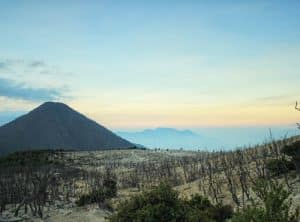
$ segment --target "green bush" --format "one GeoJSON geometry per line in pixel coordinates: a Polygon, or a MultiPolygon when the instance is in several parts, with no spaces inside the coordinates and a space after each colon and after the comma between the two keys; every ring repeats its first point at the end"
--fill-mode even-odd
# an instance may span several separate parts
{"type": "Polygon", "coordinates": [[[281,153],[285,154],[286,155],[291,157],[295,157],[300,156],[300,141],[297,141],[289,145],[284,146],[281,151],[281,153]]]}
{"type": "Polygon", "coordinates": [[[93,203],[100,203],[104,201],[107,197],[103,189],[101,187],[99,190],[95,190],[88,194],[85,194],[80,197],[79,200],[76,201],[76,203],[78,206],[82,206],[93,203]]]}
{"type": "Polygon", "coordinates": [[[224,221],[228,218],[230,218],[233,214],[233,210],[231,206],[227,205],[223,206],[224,205],[218,205],[214,206],[208,199],[201,196],[197,194],[197,195],[192,196],[191,200],[186,201],[187,215],[186,217],[187,221],[213,221],[220,222],[224,221]]]}
{"type": "Polygon", "coordinates": [[[109,172],[106,172],[106,173],[105,177],[103,181],[103,185],[99,187],[96,189],[92,190],[89,194],[85,194],[80,197],[76,202],[77,205],[79,206],[83,206],[88,204],[97,203],[100,205],[101,205],[106,201],[104,200],[110,199],[116,196],[117,192],[117,184],[116,180],[113,175],[109,172]]]}
{"type": "Polygon", "coordinates": [[[281,154],[282,153],[290,157],[295,166],[298,171],[300,170],[300,141],[298,141],[286,146],[281,150],[281,154]]]}
{"type": "Polygon", "coordinates": [[[103,183],[103,191],[105,198],[112,198],[116,196],[117,192],[117,182],[115,177],[116,176],[107,171],[103,183]]]}
{"type": "Polygon", "coordinates": [[[273,159],[268,161],[266,167],[273,176],[278,176],[289,172],[296,169],[294,164],[290,161],[285,159],[273,159]]]}
{"type": "Polygon", "coordinates": [[[168,221],[177,222],[175,221],[181,222],[185,221],[190,222],[196,222],[200,221],[207,222],[221,222],[226,220],[224,219],[231,217],[232,213],[232,208],[229,206],[215,206],[211,204],[209,200],[198,195],[193,196],[190,200],[183,200],[178,197],[178,192],[172,189],[170,185],[163,183],[157,187],[150,191],[146,191],[120,204],[116,213],[112,215],[109,219],[112,222],[142,221],[152,222],[159,221],[170,222],[168,221]]]}
{"type": "Polygon", "coordinates": [[[272,181],[260,180],[254,187],[254,191],[258,197],[259,201],[252,201],[251,205],[236,213],[232,219],[232,222],[274,222],[296,222],[300,219],[298,210],[292,212],[292,203],[289,197],[291,193],[284,188],[281,184],[272,181]]]}
{"type": "Polygon", "coordinates": [[[63,164],[53,160],[53,158],[54,154],[59,152],[60,151],[50,150],[33,150],[31,151],[19,151],[3,156],[0,157],[0,167],[6,167],[27,166],[38,166],[51,165],[49,164],[56,165],[61,165],[63,164]]]}

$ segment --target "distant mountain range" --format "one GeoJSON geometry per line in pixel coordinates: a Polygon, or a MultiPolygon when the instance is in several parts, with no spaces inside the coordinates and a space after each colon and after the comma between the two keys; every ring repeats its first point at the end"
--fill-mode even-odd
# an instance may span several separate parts
{"type": "Polygon", "coordinates": [[[135,145],[128,141],[118,136],[109,130],[72,109],[68,106],[62,103],[47,102],[27,114],[20,117],[11,122],[0,127],[0,154],[6,154],[14,151],[40,149],[64,149],[87,150],[93,150],[114,149],[135,147],[135,145]]]}
{"type": "Polygon", "coordinates": [[[148,129],[138,132],[117,132],[117,134],[124,138],[129,140],[137,144],[142,144],[149,148],[170,148],[177,149],[181,148],[190,149],[203,149],[208,148],[212,149],[217,148],[221,148],[223,143],[219,140],[215,138],[212,138],[201,135],[191,131],[192,130],[179,130],[171,128],[158,128],[154,129],[148,129]]]}
{"type": "Polygon", "coordinates": [[[181,130],[170,128],[164,128],[148,129],[136,132],[117,132],[118,135],[135,143],[144,145],[149,148],[172,148],[176,149],[180,148],[189,149],[213,150],[220,149],[224,150],[233,149],[240,147],[251,146],[264,143],[265,142],[269,142],[273,139],[282,139],[300,134],[300,130],[298,130],[294,124],[289,126],[277,127],[225,127],[199,128],[192,130],[181,130]],[[270,135],[270,130],[272,133],[272,138],[270,135]]]}

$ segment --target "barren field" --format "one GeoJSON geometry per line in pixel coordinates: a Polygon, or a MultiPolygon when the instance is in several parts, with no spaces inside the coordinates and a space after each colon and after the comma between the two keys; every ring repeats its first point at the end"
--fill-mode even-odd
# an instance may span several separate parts
{"type": "MultiPolygon", "coordinates": [[[[226,152],[209,152],[174,150],[141,150],[137,149],[106,151],[58,151],[47,153],[45,159],[47,164],[29,168],[17,166],[9,166],[1,169],[2,200],[11,198],[16,203],[2,203],[1,222],[10,220],[19,221],[104,221],[122,201],[142,191],[147,190],[163,181],[170,183],[179,192],[181,197],[188,198],[197,193],[208,197],[212,202],[229,204],[237,208],[245,206],[251,198],[256,198],[250,186],[259,177],[267,178],[271,176],[266,167],[267,161],[273,159],[280,159],[281,155],[279,151],[285,145],[298,140],[298,138],[292,138],[288,140],[274,142],[256,147],[226,152]],[[107,173],[116,180],[117,196],[109,200],[102,206],[95,204],[89,204],[85,206],[78,206],[77,202],[83,194],[87,194],[101,186],[107,173]],[[26,192],[37,185],[33,181],[33,185],[28,184],[28,180],[34,176],[38,178],[37,182],[41,188],[45,184],[48,195],[52,197],[45,200],[40,206],[30,198],[34,193],[28,193],[28,199],[19,200],[18,192],[26,192]],[[29,211],[28,206],[32,207],[32,202],[35,210],[29,211]]],[[[300,195],[299,175],[295,172],[272,176],[272,178],[292,189],[294,206],[299,205],[300,195]]]]}

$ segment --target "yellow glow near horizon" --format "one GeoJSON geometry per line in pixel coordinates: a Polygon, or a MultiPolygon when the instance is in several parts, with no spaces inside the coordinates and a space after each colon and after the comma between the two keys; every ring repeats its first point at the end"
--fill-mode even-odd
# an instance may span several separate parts
{"type": "MultiPolygon", "coordinates": [[[[74,100],[66,103],[71,107],[99,123],[110,128],[144,128],[167,127],[188,128],[201,127],[246,126],[261,126],[284,125],[296,123],[299,119],[300,113],[294,109],[294,104],[288,101],[274,102],[271,103],[258,101],[249,103],[235,103],[229,104],[224,102],[219,104],[211,102],[207,104],[200,105],[179,103],[172,100],[168,103],[162,99],[150,102],[144,102],[142,106],[141,104],[127,101],[119,101],[110,103],[98,102],[102,100],[94,101],[85,99],[83,100],[74,100]]],[[[11,100],[0,97],[0,103],[6,105],[1,107],[0,111],[21,110],[25,108],[28,112],[40,104],[21,101],[11,100]]]]}
{"type": "Polygon", "coordinates": [[[192,127],[237,126],[252,126],[275,125],[283,125],[295,123],[299,118],[299,112],[295,111],[292,103],[271,105],[253,104],[239,104],[203,105],[171,104],[152,104],[140,106],[137,104],[123,104],[107,106],[102,106],[101,104],[93,105],[86,103],[73,103],[74,107],[99,123],[111,128],[134,128],[157,127],[163,126],[176,127],[192,127]]]}

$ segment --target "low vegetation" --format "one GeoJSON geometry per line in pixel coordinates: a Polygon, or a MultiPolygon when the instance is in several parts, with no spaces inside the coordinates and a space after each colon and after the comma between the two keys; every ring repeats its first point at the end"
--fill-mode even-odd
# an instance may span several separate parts
{"type": "Polygon", "coordinates": [[[13,207],[14,216],[18,216],[21,209],[26,213],[30,211],[33,216],[38,216],[42,218],[44,214],[45,205],[53,204],[58,198],[61,191],[60,188],[63,187],[64,181],[68,181],[74,178],[78,178],[78,174],[79,170],[65,167],[63,163],[57,160],[62,158],[60,151],[30,151],[28,152],[19,152],[11,154],[0,159],[0,213],[6,210],[7,206],[13,207]]]}
{"type": "Polygon", "coordinates": [[[146,191],[129,199],[121,203],[116,212],[108,219],[112,222],[141,221],[170,221],[207,222],[223,222],[230,218],[232,222],[291,222],[295,222],[299,221],[299,208],[292,210],[292,202],[290,198],[291,192],[285,189],[283,185],[273,180],[258,180],[255,186],[253,187],[257,200],[252,199],[250,204],[240,209],[234,214],[232,207],[228,205],[224,205],[220,204],[214,205],[206,198],[199,195],[194,195],[188,200],[179,198],[179,193],[172,189],[170,185],[163,183],[156,187],[150,191],[146,191]]]}
{"type": "Polygon", "coordinates": [[[11,211],[17,216],[24,213],[43,218],[46,210],[53,206],[59,209],[69,205],[83,207],[87,205],[94,205],[113,211],[110,221],[168,221],[225,221],[230,218],[232,222],[242,221],[251,221],[255,222],[268,221],[282,221],[295,222],[298,215],[295,202],[291,200],[291,192],[296,195],[299,184],[299,138],[295,137],[286,140],[276,141],[260,146],[232,151],[220,152],[209,152],[162,150],[122,150],[89,152],[61,151],[35,151],[16,153],[0,158],[0,212],[11,211]],[[194,192],[184,190],[185,185],[193,186],[194,192]],[[257,184],[259,180],[273,182],[257,184]],[[168,181],[162,185],[160,181],[168,181]],[[183,195],[186,193],[194,195],[183,195]]]}
{"type": "Polygon", "coordinates": [[[232,219],[232,222],[250,222],[248,221],[257,222],[269,222],[273,221],[280,222],[298,222],[300,218],[299,215],[299,207],[295,210],[292,209],[292,201],[290,198],[291,192],[284,188],[284,186],[275,181],[269,180],[270,181],[263,180],[259,180],[253,188],[254,192],[255,192],[258,199],[258,201],[252,200],[250,205],[237,212],[232,219]]]}
{"type": "Polygon", "coordinates": [[[285,158],[281,158],[283,159],[273,159],[268,161],[266,167],[268,171],[273,175],[271,176],[279,176],[283,174],[289,173],[289,172],[294,170],[296,169],[294,164],[290,161],[285,158]]]}
{"type": "Polygon", "coordinates": [[[83,194],[75,203],[79,206],[83,206],[88,204],[97,203],[98,203],[100,207],[108,207],[108,205],[105,205],[105,201],[114,197],[116,197],[117,193],[117,182],[115,177],[116,176],[111,173],[109,169],[107,169],[104,176],[102,184],[96,184],[98,185],[92,187],[92,191],[91,192],[87,194],[83,194]]]}
{"type": "Polygon", "coordinates": [[[283,154],[289,157],[291,161],[294,165],[298,172],[300,171],[300,141],[297,141],[293,143],[285,146],[283,148],[281,151],[283,154]]]}
{"type": "Polygon", "coordinates": [[[54,164],[59,164],[59,162],[55,161],[54,158],[55,155],[61,155],[62,151],[54,150],[38,150],[34,151],[23,151],[15,152],[6,156],[0,157],[0,165],[1,167],[22,166],[40,166],[54,164]]]}
{"type": "Polygon", "coordinates": [[[120,204],[116,213],[109,218],[110,222],[145,221],[162,221],[167,222],[176,221],[181,222],[185,221],[194,222],[201,221],[222,222],[231,217],[233,213],[232,206],[214,205],[207,199],[199,195],[194,196],[188,200],[179,198],[179,193],[171,188],[171,186],[165,183],[161,183],[160,185],[150,191],[146,191],[139,194],[120,204]]]}

